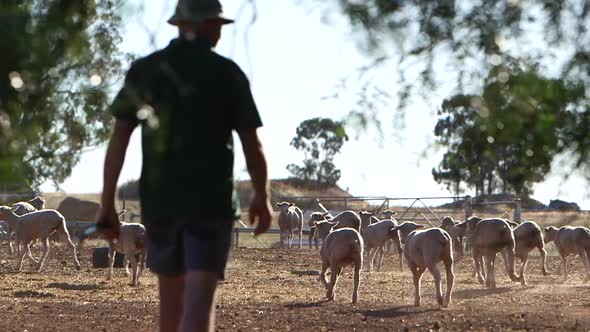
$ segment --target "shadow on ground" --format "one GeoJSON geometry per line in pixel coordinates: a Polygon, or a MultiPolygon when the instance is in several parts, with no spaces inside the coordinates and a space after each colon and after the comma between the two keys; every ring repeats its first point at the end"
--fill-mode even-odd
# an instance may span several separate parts
{"type": "Polygon", "coordinates": [[[51,283],[46,286],[49,288],[56,288],[66,290],[74,290],[83,291],[96,290],[103,289],[104,287],[100,285],[94,284],[74,284],[63,282],[54,282],[56,283],[51,283]]]}

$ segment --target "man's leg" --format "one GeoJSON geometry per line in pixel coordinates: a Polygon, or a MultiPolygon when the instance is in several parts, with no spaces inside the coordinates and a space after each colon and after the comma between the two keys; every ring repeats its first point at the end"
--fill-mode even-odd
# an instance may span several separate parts
{"type": "Polygon", "coordinates": [[[215,294],[219,276],[217,272],[197,271],[186,272],[185,279],[184,304],[184,312],[182,316],[182,321],[180,331],[201,331],[205,332],[210,331],[214,331],[215,323],[215,294]]]}
{"type": "Polygon", "coordinates": [[[160,300],[159,315],[159,331],[164,332],[174,332],[178,331],[181,322],[183,310],[183,295],[185,288],[185,275],[175,276],[158,275],[159,295],[160,300]]]}

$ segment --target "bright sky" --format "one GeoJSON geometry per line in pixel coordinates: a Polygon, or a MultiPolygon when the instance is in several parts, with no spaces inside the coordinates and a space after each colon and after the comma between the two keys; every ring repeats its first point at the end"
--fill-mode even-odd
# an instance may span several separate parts
{"type": "MultiPolygon", "coordinates": [[[[225,28],[216,52],[234,59],[250,77],[253,93],[264,123],[260,132],[268,159],[270,178],[284,178],[288,176],[286,166],[291,163],[300,163],[303,157],[289,144],[299,123],[307,119],[320,116],[342,120],[355,105],[354,78],[349,96],[342,96],[338,99],[321,98],[333,94],[338,81],[371,60],[359,54],[345,22],[322,23],[322,12],[310,11],[293,0],[258,1],[258,17],[245,42],[243,30],[250,18],[250,10],[237,17],[240,0],[224,0],[223,5],[226,16],[238,18],[236,38],[231,27],[225,28]]],[[[372,130],[360,133],[348,132],[352,139],[346,143],[334,163],[343,171],[339,186],[356,195],[403,197],[450,196],[449,192],[433,180],[431,170],[440,162],[443,152],[429,148],[434,141],[433,130],[436,120],[436,107],[446,95],[432,99],[433,106],[414,101],[405,116],[405,127],[401,132],[395,128],[392,107],[383,107],[379,115],[384,134],[382,138],[372,130]]],[[[131,15],[123,32],[122,49],[142,56],[166,46],[169,40],[177,36],[177,31],[164,21],[172,14],[176,0],[148,4],[144,11],[131,15]],[[156,32],[152,43],[146,31],[156,32]]],[[[84,154],[72,174],[61,186],[64,191],[71,193],[100,192],[102,187],[102,167],[106,148],[104,145],[84,154]]],[[[547,181],[536,186],[534,197],[547,205],[551,199],[558,198],[576,202],[585,209],[590,209],[588,183],[575,173],[565,183],[560,176],[550,176],[547,181]]],[[[140,130],[136,130],[132,138],[120,179],[120,183],[139,177],[141,168],[140,130]]],[[[390,68],[384,68],[374,77],[384,88],[395,87],[396,72],[390,68]]],[[[248,179],[241,148],[236,146],[236,178],[248,179]]],[[[54,191],[53,185],[45,184],[42,191],[54,191]]],[[[554,169],[565,172],[557,163],[554,169]]]]}

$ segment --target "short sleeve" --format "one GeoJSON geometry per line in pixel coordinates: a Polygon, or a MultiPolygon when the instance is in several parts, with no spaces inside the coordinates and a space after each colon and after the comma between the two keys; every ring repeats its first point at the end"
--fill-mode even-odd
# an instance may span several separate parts
{"type": "Polygon", "coordinates": [[[232,73],[231,96],[231,103],[232,129],[254,129],[262,126],[262,122],[257,108],[252,95],[249,82],[246,76],[240,68],[236,65],[232,73]]]}
{"type": "Polygon", "coordinates": [[[138,75],[137,65],[133,64],[130,68],[126,75],[124,85],[118,93],[110,106],[110,111],[113,116],[119,119],[127,120],[138,123],[137,114],[138,109],[144,104],[140,97],[141,96],[139,82],[137,79],[138,75]]]}

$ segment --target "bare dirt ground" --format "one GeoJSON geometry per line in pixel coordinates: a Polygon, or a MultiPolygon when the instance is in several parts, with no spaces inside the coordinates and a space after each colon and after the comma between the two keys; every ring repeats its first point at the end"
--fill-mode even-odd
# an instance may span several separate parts
{"type": "MultiPolygon", "coordinates": [[[[220,287],[217,308],[218,330],[245,331],[304,331],[308,330],[327,331],[451,331],[464,330],[487,331],[543,331],[590,330],[590,283],[582,284],[581,263],[578,258],[569,258],[570,280],[564,282],[556,273],[559,262],[558,257],[550,257],[548,266],[552,276],[541,277],[538,256],[529,263],[529,287],[524,287],[510,281],[502,270],[502,261],[497,262],[498,289],[484,290],[470,275],[471,263],[468,259],[460,259],[454,268],[457,275],[453,303],[448,309],[441,309],[435,302],[432,280],[428,272],[423,279],[423,307],[413,307],[413,287],[409,271],[396,269],[397,255],[389,253],[382,272],[363,273],[362,277],[359,304],[351,305],[352,276],[350,268],[345,270],[339,283],[335,302],[324,302],[325,291],[318,280],[319,255],[315,250],[253,249],[234,249],[227,272],[227,279],[220,287]]],[[[116,269],[114,279],[106,283],[106,269],[92,269],[91,264],[91,247],[86,247],[79,253],[84,268],[79,272],[74,269],[70,255],[64,246],[53,246],[43,273],[15,272],[16,258],[7,256],[5,247],[0,248],[0,331],[155,331],[157,318],[156,282],[154,276],[149,272],[144,275],[140,287],[134,288],[128,285],[130,280],[121,269],[116,269]]],[[[34,267],[27,261],[24,271],[31,271],[34,267]]]]}

